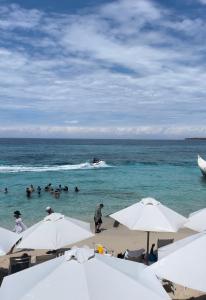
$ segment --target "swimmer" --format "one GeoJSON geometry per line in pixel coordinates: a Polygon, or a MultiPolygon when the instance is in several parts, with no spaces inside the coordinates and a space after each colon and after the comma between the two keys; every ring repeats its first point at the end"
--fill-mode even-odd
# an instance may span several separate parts
{"type": "Polygon", "coordinates": [[[39,185],[37,188],[37,192],[40,197],[41,191],[41,187],[39,185]]]}
{"type": "Polygon", "coordinates": [[[32,184],[31,183],[30,188],[31,192],[34,192],[35,190],[32,184]]]}
{"type": "Polygon", "coordinates": [[[46,191],[50,191],[51,190],[51,186],[52,186],[50,182],[47,186],[45,186],[44,190],[46,191]]]}
{"type": "Polygon", "coordinates": [[[59,198],[60,197],[60,193],[59,189],[56,189],[54,192],[54,194],[55,198],[59,198]]]}
{"type": "Polygon", "coordinates": [[[27,186],[26,191],[27,198],[30,198],[31,196],[31,192],[30,187],[29,189],[27,186]]]}

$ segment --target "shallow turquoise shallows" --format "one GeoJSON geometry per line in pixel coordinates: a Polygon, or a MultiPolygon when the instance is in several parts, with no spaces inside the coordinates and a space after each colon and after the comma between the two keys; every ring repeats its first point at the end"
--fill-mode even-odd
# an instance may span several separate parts
{"type": "Polygon", "coordinates": [[[82,140],[0,139],[0,225],[12,229],[14,221],[13,212],[20,209],[24,222],[28,225],[35,223],[45,216],[45,207],[50,206],[57,212],[61,212],[69,216],[89,221],[93,221],[93,215],[96,204],[103,202],[105,205],[103,213],[107,215],[138,201],[144,197],[153,197],[186,216],[191,212],[206,207],[206,183],[197,166],[197,153],[206,159],[206,141],[191,140],[181,141],[146,141],[124,140],[82,140]],[[69,192],[62,192],[57,200],[51,193],[45,192],[44,188],[50,182],[55,188],[60,184],[69,186],[69,192]],[[25,189],[32,184],[35,188],[41,185],[42,191],[40,198],[35,191],[31,198],[27,198],[25,189]],[[94,168],[90,163],[94,157],[103,161],[98,168],[94,168]],[[76,194],[74,190],[75,185],[81,190],[76,194]],[[8,194],[4,193],[4,187],[8,187],[8,194]]]}

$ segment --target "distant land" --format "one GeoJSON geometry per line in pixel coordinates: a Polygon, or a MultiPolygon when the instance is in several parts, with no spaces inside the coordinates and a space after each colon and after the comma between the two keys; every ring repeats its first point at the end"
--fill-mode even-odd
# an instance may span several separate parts
{"type": "Polygon", "coordinates": [[[185,140],[206,140],[206,137],[188,137],[190,138],[185,138],[185,140]]]}

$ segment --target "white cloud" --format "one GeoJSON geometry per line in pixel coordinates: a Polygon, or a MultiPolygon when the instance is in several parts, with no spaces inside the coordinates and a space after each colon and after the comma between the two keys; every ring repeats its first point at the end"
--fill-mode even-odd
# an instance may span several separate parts
{"type": "Polygon", "coordinates": [[[172,139],[181,139],[187,137],[202,136],[206,136],[206,126],[160,126],[155,125],[151,126],[122,127],[86,127],[64,126],[65,127],[57,126],[40,126],[36,127],[32,126],[26,127],[19,126],[21,127],[0,127],[0,135],[3,137],[34,137],[43,138],[47,137],[51,138],[55,137],[64,138],[85,138],[86,135],[89,138],[137,138],[143,139],[154,138],[167,139],[169,135],[172,139]]]}
{"type": "Polygon", "coordinates": [[[63,123],[68,124],[78,124],[80,122],[77,120],[67,120],[63,123]]]}
{"type": "Polygon", "coordinates": [[[99,6],[91,12],[81,12],[75,15],[65,14],[51,14],[36,10],[26,10],[16,5],[0,6],[1,45],[0,50],[0,102],[1,108],[0,115],[1,135],[7,134],[28,135],[30,130],[32,134],[53,135],[57,134],[68,135],[95,135],[138,136],[142,135],[161,136],[182,136],[200,131],[203,135],[204,113],[206,109],[206,103],[204,54],[206,46],[201,42],[205,36],[205,20],[188,16],[174,15],[173,11],[169,11],[157,5],[155,1],[131,1],[121,0],[99,6]],[[14,127],[3,126],[5,122],[14,124],[14,127]]]}
{"type": "Polygon", "coordinates": [[[5,6],[5,5],[0,7],[0,13],[1,17],[0,22],[0,28],[5,29],[13,29],[18,28],[31,29],[35,27],[39,24],[42,14],[39,10],[33,9],[30,10],[24,9],[15,4],[11,4],[13,5],[5,6]]]}
{"type": "Polygon", "coordinates": [[[197,1],[204,5],[206,4],[206,0],[199,0],[197,1]]]}

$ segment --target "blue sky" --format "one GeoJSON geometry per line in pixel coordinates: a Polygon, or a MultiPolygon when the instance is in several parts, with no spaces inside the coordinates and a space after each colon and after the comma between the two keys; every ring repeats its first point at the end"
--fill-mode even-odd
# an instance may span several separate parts
{"type": "Polygon", "coordinates": [[[139,138],[182,138],[190,136],[206,136],[205,114],[206,110],[206,58],[206,0],[181,0],[171,1],[124,0],[114,1],[92,0],[72,0],[68,1],[38,0],[0,1],[0,137],[50,137],[139,138]]]}

